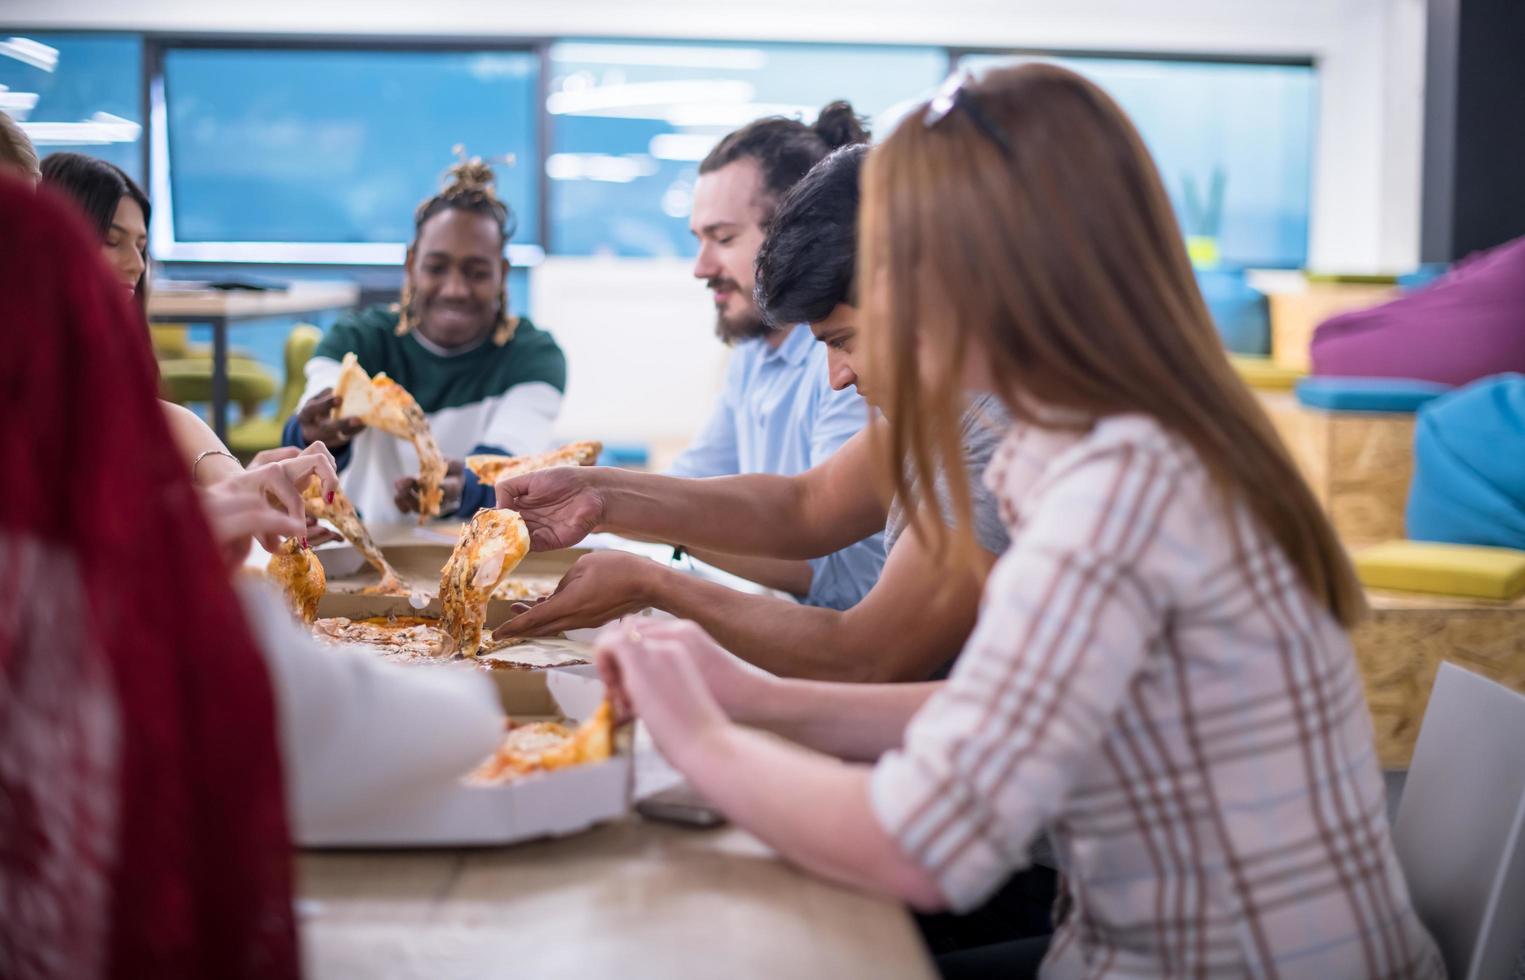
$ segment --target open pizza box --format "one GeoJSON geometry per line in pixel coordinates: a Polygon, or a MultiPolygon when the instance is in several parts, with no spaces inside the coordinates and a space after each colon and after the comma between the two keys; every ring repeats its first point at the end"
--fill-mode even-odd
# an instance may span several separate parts
{"type": "MultiPolygon", "coordinates": [[[[428,595],[437,595],[441,572],[454,546],[454,539],[446,539],[426,529],[413,529],[413,533],[390,531],[374,535],[383,554],[410,588],[428,595]]],[[[341,541],[316,546],[314,553],[323,565],[330,592],[358,592],[377,583],[380,577],[353,546],[341,541]]],[[[529,594],[550,594],[577,558],[588,553],[588,549],[573,548],[527,554],[509,576],[509,581],[521,585],[529,594]]]]}
{"type": "MultiPolygon", "coordinates": [[[[589,665],[593,663],[592,630],[576,631],[577,638],[549,637],[531,639],[469,659],[413,657],[404,660],[387,658],[392,662],[419,669],[475,669],[487,671],[497,685],[506,711],[515,714],[513,702],[521,688],[519,675],[534,673],[551,668],[564,668],[589,665]]],[[[317,614],[318,619],[341,617],[353,620],[392,616],[437,618],[442,614],[438,595],[431,596],[427,604],[420,608],[413,605],[409,597],[327,592],[318,603],[317,614]]],[[[490,628],[510,619],[512,602],[494,598],[487,605],[486,625],[490,628]]]]}
{"type": "MultiPolygon", "coordinates": [[[[476,786],[463,780],[339,818],[317,821],[296,828],[298,845],[311,848],[441,847],[504,845],[539,838],[571,835],[626,815],[630,807],[633,784],[633,752],[628,734],[616,730],[615,754],[608,760],[522,776],[508,783],[476,786]]],[[[505,705],[514,721],[569,719],[578,723],[591,715],[605,698],[604,684],[585,670],[510,671],[511,682],[504,686],[505,705]]]]}

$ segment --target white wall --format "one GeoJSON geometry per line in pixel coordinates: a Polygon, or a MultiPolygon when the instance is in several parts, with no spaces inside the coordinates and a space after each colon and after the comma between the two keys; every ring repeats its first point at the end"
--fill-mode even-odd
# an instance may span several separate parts
{"type": "Polygon", "coordinates": [[[713,337],[714,309],[702,283],[693,278],[689,261],[668,259],[550,258],[538,266],[531,275],[530,312],[536,324],[552,332],[569,358],[568,390],[556,431],[565,439],[591,438],[652,443],[654,457],[670,457],[703,422],[719,389],[727,350],[713,337]]]}
{"type": "MultiPolygon", "coordinates": [[[[461,37],[612,36],[907,43],[945,45],[1307,56],[1320,68],[1320,124],[1315,165],[1309,264],[1330,271],[1388,271],[1412,266],[1418,258],[1424,45],[1424,0],[815,0],[436,0],[424,5],[411,0],[262,0],[258,3],[187,0],[0,0],[0,22],[11,27],[370,36],[413,35],[461,37]]],[[[531,312],[566,346],[574,369],[562,429],[567,435],[679,441],[699,422],[717,385],[723,351],[710,335],[710,307],[683,262],[621,263],[561,259],[549,261],[533,274],[531,312]]]]}
{"type": "Polygon", "coordinates": [[[1344,15],[1334,24],[1327,55],[1320,57],[1320,99],[1319,142],[1314,179],[1310,266],[1336,271],[1371,272],[1402,270],[1418,262],[1423,126],[1424,0],[1337,0],[1344,15]]]}

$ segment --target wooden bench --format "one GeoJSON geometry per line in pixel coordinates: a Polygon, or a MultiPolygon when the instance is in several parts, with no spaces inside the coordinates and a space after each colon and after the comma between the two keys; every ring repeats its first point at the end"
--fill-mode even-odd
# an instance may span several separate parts
{"type": "Polygon", "coordinates": [[[1369,590],[1372,616],[1355,630],[1353,640],[1376,733],[1377,748],[1382,765],[1388,769],[1407,769],[1440,662],[1450,661],[1525,693],[1525,598],[1509,602],[1369,590]]]}
{"type": "Polygon", "coordinates": [[[1271,356],[1274,362],[1283,367],[1308,371],[1311,365],[1310,347],[1315,331],[1323,322],[1337,315],[1378,305],[1397,296],[1400,292],[1390,284],[1325,282],[1304,282],[1295,288],[1271,290],[1267,293],[1271,334],[1271,356]]]}
{"type": "Polygon", "coordinates": [[[1404,512],[1411,479],[1415,415],[1399,413],[1329,412],[1300,405],[1291,392],[1259,390],[1256,394],[1281,437],[1347,547],[1354,548],[1404,537],[1404,512]]]}

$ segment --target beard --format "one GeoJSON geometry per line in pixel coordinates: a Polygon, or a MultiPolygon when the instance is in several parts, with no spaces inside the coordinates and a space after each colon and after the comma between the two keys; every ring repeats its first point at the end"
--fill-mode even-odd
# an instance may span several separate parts
{"type": "MultiPolygon", "coordinates": [[[[772,332],[772,327],[764,321],[754,306],[740,315],[729,316],[722,311],[717,312],[715,331],[717,337],[728,346],[744,341],[766,336],[772,332]]],[[[726,289],[739,294],[739,287],[734,281],[718,277],[707,281],[707,287],[712,290],[726,289]]]]}
{"type": "Polygon", "coordinates": [[[739,316],[731,317],[722,313],[717,315],[715,330],[716,336],[728,346],[744,341],[764,337],[772,333],[772,329],[756,312],[750,311],[739,316]]]}

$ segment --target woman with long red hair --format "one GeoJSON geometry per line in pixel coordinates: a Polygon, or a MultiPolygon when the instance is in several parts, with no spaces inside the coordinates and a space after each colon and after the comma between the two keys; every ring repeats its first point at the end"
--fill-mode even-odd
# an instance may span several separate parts
{"type": "Polygon", "coordinates": [[[155,397],[154,365],[140,316],[97,258],[98,244],[77,215],[49,193],[0,177],[0,342],[8,354],[0,365],[0,454],[10,474],[0,501],[0,976],[34,978],[282,978],[299,973],[292,904],[290,828],[316,816],[334,818],[407,791],[422,792],[457,779],[494,746],[503,722],[491,685],[477,677],[417,678],[351,651],[319,651],[259,589],[235,590],[232,580],[254,534],[277,538],[305,533],[295,489],[313,479],[336,486],[332,458],[320,447],[252,470],[198,494],[155,397]]]}

